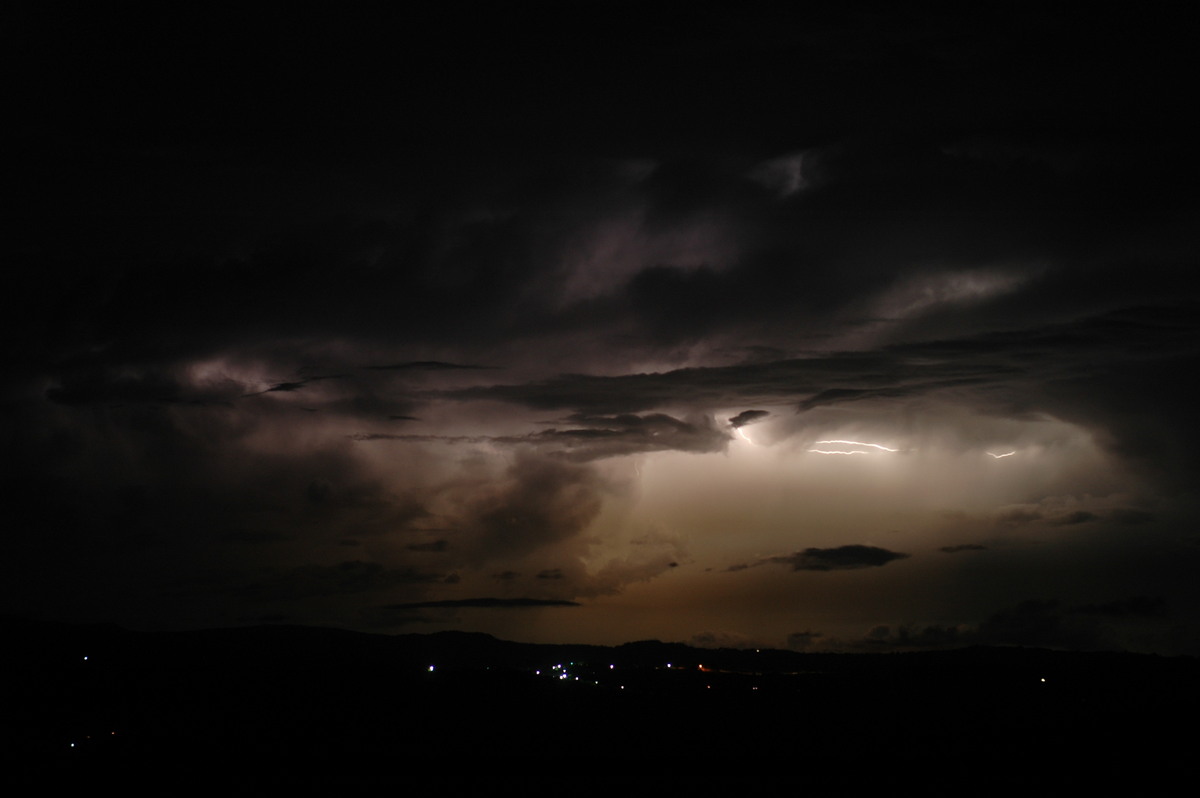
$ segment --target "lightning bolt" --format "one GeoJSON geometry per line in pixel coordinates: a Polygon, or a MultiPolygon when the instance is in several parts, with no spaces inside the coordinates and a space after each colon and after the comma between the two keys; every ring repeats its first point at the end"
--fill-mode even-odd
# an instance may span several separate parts
{"type": "MultiPolygon", "coordinates": [[[[844,444],[874,448],[882,451],[893,452],[900,450],[873,443],[836,439],[838,440],[821,440],[814,442],[817,444],[844,444]]],[[[810,449],[809,452],[825,454],[862,454],[870,452],[854,451],[826,450],[818,449],[810,449]]]]}
{"type": "Polygon", "coordinates": [[[749,443],[753,444],[754,442],[749,438],[741,427],[737,427],[736,431],[739,436],[749,443]]]}
{"type": "Polygon", "coordinates": [[[997,454],[990,452],[985,453],[989,455],[996,459],[1000,459],[1014,455],[1017,452],[1014,450],[1006,453],[997,454]]]}

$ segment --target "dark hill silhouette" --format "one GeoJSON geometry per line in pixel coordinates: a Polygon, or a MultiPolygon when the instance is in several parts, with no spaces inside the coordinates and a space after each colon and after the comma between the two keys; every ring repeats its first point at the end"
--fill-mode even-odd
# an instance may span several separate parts
{"type": "Polygon", "coordinates": [[[588,778],[592,787],[635,777],[638,784],[735,784],[752,773],[757,784],[838,786],[848,779],[1018,786],[1029,779],[1077,786],[1126,777],[1157,780],[1190,762],[1194,738],[1183,730],[1200,708],[1200,662],[1192,658],[981,647],[902,654],[832,654],[697,648],[648,640],[615,647],[523,644],[465,632],[386,636],[327,629],[280,626],[147,634],[109,626],[54,624],[4,619],[4,749],[17,755],[19,781],[29,785],[113,775],[196,772],[209,776],[244,771],[279,783],[348,777],[409,783],[436,775],[444,784],[481,787],[502,772],[551,786],[561,771],[547,762],[608,763],[588,778]]]}

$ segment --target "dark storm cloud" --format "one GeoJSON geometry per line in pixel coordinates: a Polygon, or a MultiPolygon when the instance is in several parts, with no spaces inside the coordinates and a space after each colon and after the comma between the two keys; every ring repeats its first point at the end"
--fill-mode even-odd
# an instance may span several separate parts
{"type": "Polygon", "coordinates": [[[603,486],[597,474],[589,467],[519,452],[513,462],[499,478],[481,487],[466,499],[461,514],[460,524],[472,542],[465,556],[478,560],[519,556],[576,538],[600,512],[603,486]]]}
{"type": "Polygon", "coordinates": [[[333,379],[343,379],[348,375],[342,374],[324,375],[305,378],[297,381],[276,383],[267,388],[262,391],[247,395],[250,396],[279,392],[284,392],[288,393],[298,391],[315,382],[333,379]]]}
{"type": "MultiPolygon", "coordinates": [[[[165,72],[191,86],[209,114],[178,106],[137,58],[164,58],[110,20],[93,20],[65,40],[30,54],[60,90],[32,92],[27,100],[41,108],[47,97],[68,97],[26,118],[59,122],[46,141],[67,139],[105,198],[137,211],[157,197],[171,234],[137,235],[163,226],[126,213],[97,245],[89,228],[39,255],[63,269],[84,251],[105,265],[98,292],[85,292],[69,309],[85,311],[72,330],[60,324],[59,341],[81,333],[110,341],[123,361],[157,330],[174,330],[174,352],[236,345],[264,331],[443,344],[631,325],[657,342],[691,341],[760,321],[778,325],[799,316],[881,318],[888,310],[860,306],[861,297],[895,285],[917,266],[941,274],[964,264],[1032,261],[1045,253],[1062,263],[1062,285],[1092,272],[1096,218],[1120,223],[1102,228],[1110,237],[1134,241],[1148,225],[1130,214],[1190,185],[1171,159],[1187,151],[1145,147],[1144,118],[1071,112],[1097,98],[1075,91],[1053,90],[1054,102],[1036,102],[1013,90],[1006,47],[985,31],[1017,30],[982,10],[956,18],[954,26],[988,56],[946,60],[943,49],[961,47],[941,19],[786,18],[760,54],[737,34],[727,38],[673,17],[667,29],[693,44],[672,52],[682,60],[674,82],[662,75],[659,49],[616,22],[627,55],[629,111],[597,128],[593,104],[605,106],[614,77],[610,58],[590,65],[538,38],[535,51],[575,78],[571,114],[555,113],[554,129],[592,164],[507,149],[548,122],[542,113],[518,114],[524,125],[450,124],[444,99],[462,91],[488,109],[499,103],[465,67],[437,71],[456,88],[417,90],[403,79],[414,53],[398,53],[382,30],[331,39],[344,47],[355,41],[353,58],[315,57],[275,42],[307,90],[292,95],[238,62],[246,48],[213,45],[240,35],[215,22],[176,32],[180,60],[213,65],[202,81],[178,64],[165,72]],[[716,227],[730,228],[730,252],[680,246],[650,253],[627,273],[581,296],[560,293],[567,251],[596,248],[596,220],[621,219],[637,210],[631,241],[716,227]],[[389,114],[338,79],[345,71],[379,76],[404,97],[389,114]],[[126,100],[115,113],[61,70],[69,63],[90,63],[94,79],[126,100]],[[325,160],[297,144],[306,130],[341,143],[325,160]],[[95,142],[80,138],[59,114],[91,110],[95,142]],[[598,167],[623,152],[654,164],[645,174],[598,167]],[[739,123],[712,117],[711,90],[737,101],[739,123]],[[852,45],[853,32],[888,43],[896,63],[852,45]],[[501,140],[515,166],[508,172],[478,159],[501,140]],[[167,259],[192,275],[187,296],[172,288],[176,274],[156,268],[167,259]],[[825,27],[860,55],[848,60],[812,31],[825,27]],[[191,124],[153,126],[167,141],[146,141],[145,119],[186,118],[191,124]],[[864,83],[844,70],[847,63],[889,67],[864,83]],[[700,131],[714,131],[713,158],[692,157],[700,131]],[[764,171],[795,173],[790,189],[762,185],[764,171]],[[309,112],[321,96],[338,110],[316,125],[309,112]],[[105,145],[121,144],[128,160],[105,167],[105,145]],[[710,102],[686,103],[679,85],[694,83],[710,102]],[[247,140],[229,139],[230,120],[246,118],[247,140]],[[824,112],[827,128],[785,135],[765,131],[806,130],[824,112]],[[232,219],[187,211],[230,206],[232,219]],[[113,39],[127,42],[128,62],[109,52],[113,39]],[[912,36],[876,35],[897,25],[911,26],[912,36]],[[338,203],[357,177],[364,177],[358,195],[338,203]],[[230,52],[231,62],[213,63],[212,51],[230,52]],[[804,96],[803,104],[780,103],[779,96],[804,96]],[[379,168],[398,159],[410,171],[379,168]],[[446,183],[431,192],[429,171],[446,183]]],[[[1172,59],[1158,47],[1145,54],[1108,26],[1123,46],[1108,51],[1106,35],[1071,36],[1051,21],[1061,39],[1024,30],[1038,45],[1023,54],[1030,69],[1080,85],[1077,63],[1120,77],[1126,60],[1157,75],[1172,59]],[[1063,53],[1094,50],[1106,57],[1073,59],[1063,53]]],[[[499,56],[495,80],[535,108],[560,107],[565,98],[540,80],[510,80],[512,36],[474,30],[479,21],[448,26],[499,56]]],[[[988,319],[1025,305],[1035,311],[1097,290],[1088,284],[1066,296],[1049,291],[986,307],[988,319]]],[[[1105,109],[1129,101],[1148,113],[1146,81],[1107,81],[1105,109]]],[[[417,353],[377,361],[382,369],[433,370],[460,363],[417,353]]],[[[51,198],[64,170],[37,169],[37,196],[51,198]]],[[[584,51],[608,52],[601,26],[574,43],[584,51]]],[[[958,318],[950,312],[910,323],[935,326],[958,318]]],[[[445,54],[431,44],[429,58],[444,64],[445,54]]]]}
{"type": "Polygon", "coordinates": [[[351,440],[363,442],[392,440],[402,442],[468,444],[485,443],[532,446],[577,462],[583,462],[637,453],[669,450],[700,453],[723,451],[729,441],[728,435],[717,428],[711,417],[698,417],[687,420],[678,419],[666,414],[599,416],[580,413],[565,419],[577,427],[564,429],[553,428],[518,436],[449,436],[422,434],[356,433],[348,436],[351,440]]]}
{"type": "Polygon", "coordinates": [[[979,544],[959,544],[940,547],[939,551],[952,554],[968,551],[974,551],[987,550],[987,547],[979,544]]]}
{"type": "MultiPolygon", "coordinates": [[[[21,199],[8,245],[0,391],[11,541],[0,562],[7,606],[130,607],[149,613],[177,580],[256,600],[354,596],[389,590],[436,598],[437,585],[497,572],[562,573],[550,587],[577,598],[660,574],[683,558],[675,549],[597,575],[585,573],[588,531],[612,488],[602,477],[629,453],[726,451],[730,430],[755,421],[781,439],[815,417],[942,402],[974,415],[1074,423],[1166,495],[1188,495],[1200,470],[1191,375],[1200,369],[1200,315],[1194,302],[1196,126],[1178,109],[1195,73],[1190,27],[1165,16],[1091,9],[1082,28],[1076,13],[965,6],[950,12],[787,11],[778,17],[728,9],[681,16],[665,7],[594,15],[569,37],[544,36],[540,11],[292,13],[286,37],[271,12],[139,15],[91,9],[19,11],[12,117],[20,155],[10,188],[21,199]],[[411,542],[415,522],[455,531],[445,540],[411,542]],[[339,547],[358,542],[363,560],[337,565],[339,547]]],[[[1178,506],[1057,508],[1028,495],[1005,498],[997,522],[1152,532],[1182,516],[1178,506]]],[[[880,566],[906,554],[850,545],[769,559],[801,571],[880,566]]],[[[990,620],[991,639],[1066,639],[1037,625],[1078,623],[1087,614],[1032,607],[990,620]]]]}
{"type": "Polygon", "coordinates": [[[1153,513],[1135,508],[1120,507],[1104,510],[1097,508],[1093,510],[1081,509],[1068,510],[1058,506],[1051,500],[1045,500],[1040,503],[1002,506],[993,511],[993,520],[998,526],[1015,528],[1038,523],[1061,527],[1076,526],[1109,520],[1125,526],[1144,524],[1156,519],[1153,513]]]}
{"type": "MultiPolygon", "coordinates": [[[[762,267],[763,274],[742,267],[723,273],[674,267],[650,267],[631,278],[627,289],[643,299],[631,304],[619,298],[625,288],[619,281],[610,287],[608,297],[562,303],[548,287],[546,295],[530,294],[520,301],[526,309],[518,318],[496,318],[495,311],[514,282],[526,277],[535,283],[550,280],[559,265],[545,255],[527,258],[521,248],[532,246],[523,235],[512,241],[502,235],[498,245],[505,258],[531,263],[526,272],[496,277],[480,252],[459,265],[465,284],[455,293],[427,283],[424,270],[368,271],[352,265],[348,273],[361,272],[364,281],[349,280],[333,289],[330,306],[359,305],[358,289],[373,297],[400,292],[406,303],[411,296],[415,314],[394,316],[396,309],[361,307],[354,315],[325,315],[320,323],[330,335],[347,335],[371,342],[386,330],[394,336],[396,323],[406,327],[414,316],[421,322],[419,332],[424,340],[447,340],[444,335],[479,341],[478,335],[494,341],[515,334],[536,336],[577,330],[591,324],[606,328],[625,322],[632,311],[635,323],[653,324],[660,333],[673,340],[689,329],[703,330],[706,335],[734,329],[751,317],[776,314],[783,318],[795,312],[791,306],[773,306],[776,297],[787,297],[793,294],[778,285],[764,297],[750,297],[752,286],[776,283],[787,274],[783,266],[762,267]],[[720,283],[711,302],[694,302],[695,289],[683,290],[679,286],[702,280],[720,283]],[[669,303],[681,303],[680,315],[696,312],[696,320],[681,319],[676,333],[672,316],[662,311],[669,303]],[[648,293],[645,283],[667,279],[642,275],[675,274],[673,285],[648,293]],[[473,304],[470,296],[478,280],[478,292],[494,291],[491,301],[473,304]],[[464,319],[463,306],[485,307],[482,318],[464,319]],[[637,308],[643,304],[655,310],[639,322],[637,308]],[[433,319],[434,311],[452,322],[449,330],[433,319]]],[[[894,270],[865,285],[838,277],[844,270],[821,253],[811,258],[799,252],[778,256],[781,263],[800,256],[811,265],[806,273],[808,281],[829,271],[817,317],[830,317],[863,294],[879,293],[898,279],[894,270]]],[[[187,313],[171,313],[156,321],[161,328],[173,330],[177,356],[188,354],[196,348],[235,344],[258,331],[230,326],[218,332],[197,319],[190,326],[187,313]]],[[[879,385],[864,387],[826,386],[818,380],[804,392],[812,395],[800,401],[820,402],[851,396],[898,396],[921,387],[902,385],[879,385]],[[821,395],[827,389],[835,393],[821,395]]],[[[135,328],[117,333],[116,343],[103,354],[114,365],[128,365],[137,351],[130,348],[136,339],[154,332],[156,319],[130,312],[124,316],[135,328]]],[[[408,361],[368,367],[382,372],[451,372],[478,368],[441,361],[408,361]]],[[[306,255],[318,274],[346,273],[334,240],[324,247],[328,254],[306,255]]],[[[308,333],[307,318],[288,318],[299,301],[271,304],[274,326],[308,333]]],[[[529,217],[481,223],[482,227],[510,227],[521,223],[558,225],[543,214],[533,213],[529,217]]],[[[286,381],[266,390],[294,390],[307,385],[307,381],[286,381]]],[[[601,413],[645,409],[637,406],[610,407],[601,405],[594,408],[601,413]]],[[[261,269],[267,273],[278,267],[245,263],[242,271],[252,274],[261,269]]],[[[142,290],[171,297],[164,286],[146,286],[142,290]]],[[[121,303],[129,291],[116,289],[113,302],[121,303]]],[[[213,296],[212,305],[228,304],[228,298],[213,296]]],[[[656,218],[672,218],[676,212],[664,209],[656,218]]],[[[672,196],[646,188],[652,197],[672,196]]],[[[439,257],[456,258],[453,247],[439,257]]],[[[277,257],[286,261],[296,256],[280,252],[277,257]]],[[[738,212],[754,217],[752,206],[738,212]]],[[[943,375],[942,379],[970,379],[962,376],[943,375]]],[[[444,270],[429,264],[433,275],[444,270]]],[[[578,409],[589,407],[587,403],[576,403],[578,409]]],[[[105,314],[107,308],[87,312],[105,314]]],[[[546,230],[552,239],[561,234],[546,230]]],[[[147,274],[144,279],[152,282],[156,278],[147,274]]],[[[785,250],[792,242],[782,242],[785,250]]],[[[720,207],[720,196],[713,202],[720,207]]]]}
{"type": "Polygon", "coordinates": [[[394,440],[392,441],[462,443],[475,444],[479,443],[492,442],[499,439],[488,436],[459,436],[428,434],[367,433],[355,433],[345,436],[349,440],[362,442],[394,440]]]}
{"type": "Polygon", "coordinates": [[[746,410],[728,419],[729,423],[732,427],[737,428],[763,420],[770,415],[770,411],[760,410],[746,410]]]}
{"type": "Polygon", "coordinates": [[[562,447],[569,458],[582,461],[642,452],[670,450],[699,453],[724,451],[729,439],[728,435],[718,429],[711,417],[700,417],[684,420],[660,413],[641,416],[634,414],[610,416],[573,415],[567,420],[580,426],[574,429],[551,429],[533,434],[524,440],[562,447]]]}
{"type": "Polygon", "coordinates": [[[770,558],[768,562],[790,565],[793,571],[809,570],[821,571],[855,569],[881,566],[898,559],[908,558],[908,554],[889,551],[883,548],[861,545],[848,545],[824,549],[811,547],[792,555],[770,558]]]}
{"type": "Polygon", "coordinates": [[[390,371],[432,371],[477,370],[489,369],[494,367],[477,365],[449,363],[438,361],[412,361],[386,365],[370,365],[365,367],[368,369],[390,371]]]}
{"type": "Polygon", "coordinates": [[[526,598],[502,598],[481,597],[464,599],[417,602],[402,604],[389,605],[384,609],[395,610],[445,608],[499,608],[503,609],[512,608],[519,609],[539,607],[565,607],[582,606],[577,602],[565,600],[526,598]]]}
{"type": "MultiPolygon", "coordinates": [[[[848,570],[883,566],[895,560],[907,558],[908,554],[890,551],[882,548],[863,545],[846,545],[832,548],[819,548],[811,547],[793,554],[769,557],[754,563],[754,565],[773,564],[789,565],[793,571],[817,571],[848,570]]],[[[741,564],[728,567],[726,571],[739,571],[751,566],[741,564]]]]}
{"type": "Polygon", "coordinates": [[[538,409],[573,409],[580,413],[639,412],[686,403],[702,406],[755,402],[794,402],[802,410],[843,403],[924,398],[953,391],[955,399],[992,414],[1021,417],[1037,410],[1099,430],[1105,443],[1147,465],[1169,461],[1181,466],[1200,467],[1194,431],[1181,381],[1188,362],[1200,360],[1200,315],[1190,305],[1127,309],[1072,321],[1004,332],[884,347],[876,351],[817,354],[807,358],[728,366],[696,367],[658,373],[611,376],[565,375],[537,382],[464,388],[445,394],[458,399],[496,398],[538,409]],[[1156,389],[1157,411],[1153,418],[1132,412],[1145,390],[1156,389]],[[1130,379],[1116,379],[1116,373],[1128,374],[1130,379]]]}

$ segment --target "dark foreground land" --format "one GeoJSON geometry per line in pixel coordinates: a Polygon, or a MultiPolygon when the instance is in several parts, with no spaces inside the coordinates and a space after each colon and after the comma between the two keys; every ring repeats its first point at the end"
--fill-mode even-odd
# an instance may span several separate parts
{"type": "Polygon", "coordinates": [[[9,620],[3,623],[2,724],[8,782],[31,786],[90,780],[165,788],[187,783],[390,785],[451,790],[598,793],[707,787],[848,793],[965,788],[984,793],[1074,794],[1084,787],[1118,788],[1129,795],[1191,789],[1200,705],[1200,661],[1190,658],[1009,648],[977,648],[902,654],[803,654],[779,651],[704,650],[653,641],[608,647],[527,645],[466,633],[382,636],[312,628],[275,627],[180,633],[134,633],[114,627],[54,625],[9,620]]]}

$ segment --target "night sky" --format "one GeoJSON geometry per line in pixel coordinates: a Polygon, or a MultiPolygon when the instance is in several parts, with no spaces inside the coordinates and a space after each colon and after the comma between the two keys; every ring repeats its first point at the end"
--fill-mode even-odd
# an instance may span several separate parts
{"type": "Polygon", "coordinates": [[[865,651],[986,643],[1200,655],[1200,424],[1195,423],[1199,336],[1195,29],[1181,14],[1013,4],[947,10],[840,2],[769,13],[720,4],[438,5],[440,12],[256,5],[255,10],[35,3],[5,6],[10,217],[3,298],[1,612],[49,620],[110,621],[141,630],[308,623],[383,633],[467,630],[528,642],[616,643],[651,638],[705,645],[865,651]]]}

